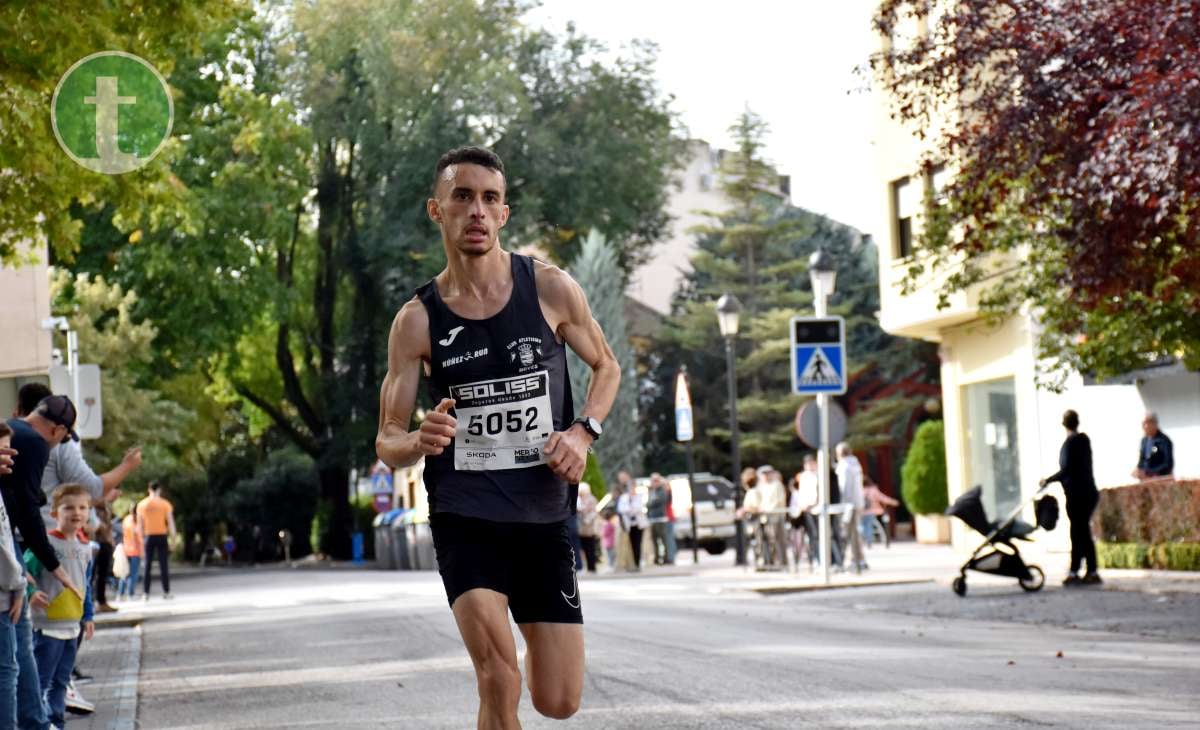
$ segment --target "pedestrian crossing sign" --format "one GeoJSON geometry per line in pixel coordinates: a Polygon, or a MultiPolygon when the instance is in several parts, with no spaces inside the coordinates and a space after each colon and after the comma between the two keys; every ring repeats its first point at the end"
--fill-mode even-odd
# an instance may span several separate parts
{"type": "Polygon", "coordinates": [[[845,332],[843,317],[794,317],[791,322],[791,366],[793,394],[844,394],[846,389],[845,332]]]}

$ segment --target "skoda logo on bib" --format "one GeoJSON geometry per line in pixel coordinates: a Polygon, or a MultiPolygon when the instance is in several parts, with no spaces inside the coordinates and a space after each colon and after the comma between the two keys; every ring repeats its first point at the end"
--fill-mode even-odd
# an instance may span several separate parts
{"type": "Polygon", "coordinates": [[[545,463],[542,447],[553,431],[553,416],[549,392],[549,374],[543,370],[533,373],[451,386],[451,396],[455,401],[455,410],[460,426],[455,437],[454,465],[457,470],[472,471],[524,468],[545,463]]]}

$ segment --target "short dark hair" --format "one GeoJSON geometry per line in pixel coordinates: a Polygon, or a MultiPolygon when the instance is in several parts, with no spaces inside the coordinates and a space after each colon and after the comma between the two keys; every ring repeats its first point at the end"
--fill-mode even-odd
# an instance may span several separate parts
{"type": "Polygon", "coordinates": [[[148,489],[151,491],[159,491],[163,488],[161,482],[157,479],[151,479],[148,484],[148,489]]]}
{"type": "Polygon", "coordinates": [[[1079,417],[1076,411],[1069,409],[1064,412],[1062,420],[1062,425],[1066,428],[1073,431],[1078,429],[1079,423],[1079,417]]]}
{"type": "Polygon", "coordinates": [[[13,435],[12,429],[4,422],[0,420],[0,438],[7,437],[13,435]]]}
{"type": "Polygon", "coordinates": [[[451,150],[442,155],[436,164],[432,188],[432,193],[435,198],[437,194],[437,186],[441,176],[447,167],[462,163],[476,164],[499,172],[505,178],[505,170],[503,162],[497,154],[489,149],[477,146],[463,146],[451,150]]]}
{"type": "Polygon", "coordinates": [[[51,389],[45,385],[39,382],[30,382],[21,386],[18,392],[18,412],[21,417],[27,416],[33,413],[41,401],[52,394],[51,389]]]}

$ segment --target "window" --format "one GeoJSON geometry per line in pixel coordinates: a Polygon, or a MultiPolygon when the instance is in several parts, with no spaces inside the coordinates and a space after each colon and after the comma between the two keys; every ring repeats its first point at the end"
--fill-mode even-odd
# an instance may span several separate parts
{"type": "Polygon", "coordinates": [[[945,165],[941,164],[934,167],[930,173],[928,179],[928,183],[931,194],[933,198],[940,206],[944,201],[944,190],[949,180],[949,173],[945,165]]]}
{"type": "Polygon", "coordinates": [[[983,489],[983,501],[990,520],[1001,519],[1019,504],[1021,497],[1015,381],[1011,378],[993,381],[967,385],[964,389],[967,421],[966,438],[970,461],[968,486],[981,485],[983,489]]]}
{"type": "Polygon", "coordinates": [[[914,220],[921,203],[921,198],[918,185],[914,185],[910,177],[903,177],[891,183],[892,200],[891,204],[893,223],[893,247],[894,257],[898,259],[908,258],[913,254],[914,238],[916,232],[914,228],[914,220]]]}

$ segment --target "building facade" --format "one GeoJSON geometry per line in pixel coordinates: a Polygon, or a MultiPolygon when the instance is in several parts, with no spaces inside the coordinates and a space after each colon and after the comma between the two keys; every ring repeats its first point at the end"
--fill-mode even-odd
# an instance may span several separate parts
{"type": "MultiPolygon", "coordinates": [[[[1200,436],[1200,375],[1174,367],[1151,368],[1100,384],[1074,374],[1061,394],[1036,387],[1038,320],[1025,311],[996,326],[985,322],[978,309],[979,290],[952,294],[947,307],[938,309],[938,292],[942,279],[936,272],[906,294],[901,287],[921,232],[922,210],[927,190],[935,195],[950,172],[949,167],[921,175],[918,162],[925,150],[914,134],[889,116],[889,100],[876,90],[875,115],[876,183],[870,197],[875,212],[873,230],[879,245],[880,325],[891,334],[939,343],[950,501],[975,485],[982,485],[989,516],[1006,513],[1036,492],[1039,480],[1057,471],[1059,448],[1066,433],[1060,425],[1062,412],[1069,407],[1080,413],[1081,428],[1092,440],[1096,481],[1101,488],[1129,484],[1136,464],[1143,412],[1157,412],[1162,430],[1176,443],[1176,477],[1200,475],[1200,452],[1187,446],[1200,436]]],[[[954,544],[972,547],[979,541],[961,525],[953,524],[954,544]]],[[[1066,530],[1059,529],[1045,541],[1053,548],[1066,546],[1066,530]]]]}
{"type": "Polygon", "coordinates": [[[48,373],[52,360],[52,345],[50,333],[41,328],[42,322],[50,316],[49,280],[47,267],[42,256],[42,261],[17,267],[0,266],[0,416],[7,417],[14,411],[20,386],[32,380],[48,383],[48,373]]]}

